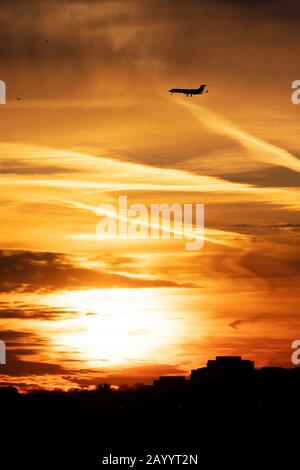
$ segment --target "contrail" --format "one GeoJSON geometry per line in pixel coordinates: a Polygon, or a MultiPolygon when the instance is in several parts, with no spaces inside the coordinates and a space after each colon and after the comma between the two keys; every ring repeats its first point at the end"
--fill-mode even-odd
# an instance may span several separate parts
{"type": "MultiPolygon", "coordinates": [[[[135,225],[142,225],[148,228],[153,227],[174,235],[176,234],[181,235],[184,237],[192,237],[196,240],[203,240],[214,244],[232,247],[237,245],[230,240],[226,239],[220,240],[214,236],[237,236],[245,239],[247,236],[230,232],[225,232],[221,230],[211,229],[204,229],[210,235],[201,235],[191,232],[183,230],[179,231],[173,228],[166,227],[164,224],[164,220],[162,220],[162,224],[157,225],[153,224],[150,225],[148,221],[139,219],[137,222],[134,218],[129,218],[125,216],[120,216],[115,212],[111,211],[105,207],[89,205],[76,201],[64,199],[60,199],[59,201],[75,208],[89,211],[95,213],[96,215],[107,216],[120,221],[130,222],[135,225]]],[[[96,239],[101,237],[97,234],[76,235],[70,237],[72,238],[85,238],[89,239],[93,238],[96,239]]]]}
{"type": "Polygon", "coordinates": [[[256,137],[249,133],[244,131],[231,122],[201,105],[196,105],[187,100],[176,101],[182,105],[187,107],[203,125],[217,133],[227,136],[237,141],[246,148],[251,151],[251,156],[255,159],[261,162],[263,161],[269,164],[282,166],[296,172],[300,172],[300,162],[294,155],[287,151],[262,139],[256,137]]]}

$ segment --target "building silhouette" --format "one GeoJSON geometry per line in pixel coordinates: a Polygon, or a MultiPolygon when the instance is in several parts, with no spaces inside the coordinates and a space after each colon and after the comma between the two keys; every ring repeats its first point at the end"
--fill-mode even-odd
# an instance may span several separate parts
{"type": "Polygon", "coordinates": [[[158,379],[153,381],[153,385],[154,389],[156,389],[160,391],[164,391],[168,392],[172,390],[177,391],[178,391],[183,388],[186,384],[186,380],[185,376],[162,376],[158,379]]]}
{"type": "Polygon", "coordinates": [[[216,356],[216,360],[208,360],[206,367],[199,368],[191,371],[190,379],[193,384],[201,384],[209,381],[226,382],[234,382],[238,381],[251,380],[255,373],[254,362],[249,360],[242,359],[241,356],[216,356]]]}

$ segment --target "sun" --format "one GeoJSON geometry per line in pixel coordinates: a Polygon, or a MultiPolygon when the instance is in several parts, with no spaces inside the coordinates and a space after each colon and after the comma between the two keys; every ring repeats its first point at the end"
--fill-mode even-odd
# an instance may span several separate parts
{"type": "Polygon", "coordinates": [[[152,359],[160,362],[162,350],[178,339],[183,328],[179,320],[171,321],[160,297],[157,289],[96,289],[71,291],[53,294],[48,297],[48,304],[75,312],[71,318],[58,321],[51,339],[57,349],[60,349],[82,361],[90,368],[109,367],[124,364],[130,365],[152,359]]]}

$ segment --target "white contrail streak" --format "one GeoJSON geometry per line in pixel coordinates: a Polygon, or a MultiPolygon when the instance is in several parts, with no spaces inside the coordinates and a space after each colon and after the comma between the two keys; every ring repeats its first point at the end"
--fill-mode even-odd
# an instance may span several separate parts
{"type": "Polygon", "coordinates": [[[237,141],[251,152],[251,157],[256,160],[274,165],[278,165],[287,168],[296,172],[300,172],[300,161],[292,154],[286,150],[281,148],[255,136],[241,129],[231,122],[219,115],[201,105],[196,105],[187,100],[182,100],[177,102],[188,108],[204,126],[213,131],[231,138],[237,141]]]}
{"type": "MultiPolygon", "coordinates": [[[[114,212],[110,211],[104,207],[84,204],[79,202],[70,200],[63,199],[59,202],[66,204],[75,208],[89,211],[102,216],[106,215],[107,216],[121,221],[128,222],[135,225],[142,225],[148,228],[152,227],[157,228],[163,231],[174,235],[176,234],[181,235],[184,237],[192,237],[196,240],[203,240],[214,244],[233,247],[236,245],[231,241],[233,240],[223,239],[221,240],[215,237],[215,235],[223,237],[226,236],[235,235],[244,238],[248,238],[245,236],[229,233],[218,230],[204,229],[210,234],[209,236],[196,234],[192,232],[188,232],[183,230],[179,231],[173,228],[164,226],[164,220],[162,220],[162,224],[157,225],[153,224],[149,224],[149,222],[145,220],[144,221],[140,219],[137,221],[133,218],[129,218],[125,216],[121,216],[114,212]]],[[[72,236],[72,238],[100,238],[99,234],[92,235],[88,234],[87,236],[80,234],[82,235],[72,236]]]]}

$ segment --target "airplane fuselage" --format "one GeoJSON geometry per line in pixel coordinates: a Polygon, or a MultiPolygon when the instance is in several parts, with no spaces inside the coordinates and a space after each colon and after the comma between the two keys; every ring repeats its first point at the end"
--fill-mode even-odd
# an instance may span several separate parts
{"type": "Polygon", "coordinates": [[[207,89],[205,92],[206,85],[200,85],[200,87],[196,89],[191,89],[177,88],[173,88],[168,91],[172,94],[174,93],[183,94],[185,94],[188,98],[188,96],[192,97],[194,95],[201,95],[199,94],[207,93],[207,89]]]}

